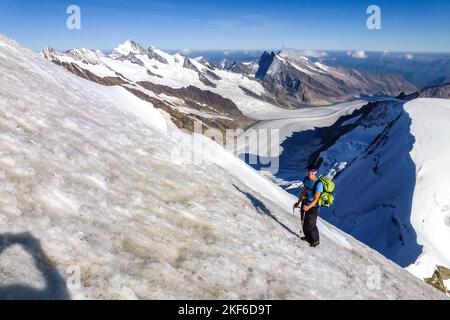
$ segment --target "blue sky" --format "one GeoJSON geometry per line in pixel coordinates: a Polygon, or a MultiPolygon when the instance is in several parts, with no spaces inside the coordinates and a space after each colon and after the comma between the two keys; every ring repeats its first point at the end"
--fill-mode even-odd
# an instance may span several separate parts
{"type": "Polygon", "coordinates": [[[248,0],[110,0],[39,0],[0,0],[0,32],[35,50],[40,50],[46,46],[62,49],[81,47],[101,49],[111,49],[127,39],[133,39],[145,46],[152,44],[165,49],[278,49],[283,47],[324,50],[347,50],[427,52],[450,52],[450,0],[409,1],[391,0],[376,1],[357,0],[337,1],[317,0],[313,1],[291,0],[266,1],[248,0]],[[366,9],[372,3],[381,7],[382,30],[367,30],[366,25],[366,9]],[[67,30],[66,25],[66,8],[73,4],[81,6],[81,30],[67,30]]]}

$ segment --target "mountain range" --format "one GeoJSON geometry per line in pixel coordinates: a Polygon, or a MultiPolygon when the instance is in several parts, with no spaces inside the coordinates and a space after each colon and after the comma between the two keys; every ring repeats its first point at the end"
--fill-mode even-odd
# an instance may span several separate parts
{"type": "Polygon", "coordinates": [[[249,105],[251,101],[240,87],[246,87],[255,90],[261,90],[256,82],[232,73],[214,69],[205,62],[185,57],[180,54],[170,55],[157,48],[152,46],[145,50],[139,45],[131,40],[120,45],[109,54],[104,54],[99,51],[84,49],[77,49],[61,52],[48,48],[42,51],[43,56],[73,73],[87,79],[107,86],[120,85],[140,98],[151,103],[168,114],[174,123],[180,128],[193,131],[195,121],[199,121],[207,128],[213,128],[221,130],[246,127],[254,121],[242,112],[237,104],[249,105]],[[232,101],[229,96],[236,97],[240,93],[242,101],[232,101]]]}
{"type": "Polygon", "coordinates": [[[348,69],[340,67],[331,67],[322,63],[313,61],[294,50],[283,50],[277,54],[265,52],[259,62],[259,67],[255,76],[272,95],[280,105],[285,105],[293,108],[298,107],[302,104],[313,105],[325,105],[349,100],[366,95],[370,96],[377,95],[396,95],[402,91],[411,92],[417,90],[415,86],[409,83],[400,76],[376,76],[368,73],[364,73],[354,69],[348,69]]]}
{"type": "MultiPolygon", "coordinates": [[[[430,86],[437,85],[441,85],[449,82],[450,62],[450,54],[446,53],[393,52],[386,51],[382,52],[362,51],[364,50],[346,51],[308,50],[281,49],[292,52],[305,57],[314,62],[318,62],[333,67],[341,67],[347,69],[351,69],[381,77],[395,75],[400,76],[419,89],[430,86]]],[[[243,50],[229,51],[193,51],[189,53],[189,57],[194,57],[201,56],[219,66],[223,68],[228,68],[236,62],[243,62],[247,63],[260,61],[259,60],[264,51],[247,51],[243,50]]],[[[279,52],[274,49],[270,51],[279,52]]]]}
{"type": "Polygon", "coordinates": [[[396,96],[403,92],[412,93],[418,88],[398,75],[376,75],[342,67],[332,67],[319,62],[315,62],[294,50],[283,50],[278,53],[264,52],[258,61],[246,62],[236,61],[229,65],[216,65],[203,57],[191,58],[178,53],[169,54],[153,46],[146,49],[129,39],[107,55],[97,50],[75,49],[62,52],[49,48],[42,50],[42,56],[84,78],[106,85],[120,85],[141,98],[151,102],[159,108],[167,112],[178,127],[193,131],[193,121],[199,120],[208,128],[220,129],[223,133],[226,129],[246,128],[260,119],[254,116],[253,110],[272,112],[281,108],[294,109],[310,105],[325,105],[368,96],[390,95],[396,96]]]}

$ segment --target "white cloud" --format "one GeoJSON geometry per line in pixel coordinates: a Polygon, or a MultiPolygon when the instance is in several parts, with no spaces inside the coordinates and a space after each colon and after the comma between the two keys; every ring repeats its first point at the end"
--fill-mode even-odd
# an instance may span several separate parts
{"type": "Polygon", "coordinates": [[[415,57],[411,54],[408,53],[404,55],[407,60],[411,60],[415,57]]]}
{"type": "Polygon", "coordinates": [[[358,50],[354,51],[348,51],[347,54],[348,55],[354,58],[359,59],[364,59],[368,57],[365,51],[363,50],[358,50]]]}
{"type": "Polygon", "coordinates": [[[303,50],[305,51],[301,51],[301,53],[303,56],[315,58],[322,58],[327,56],[328,55],[327,53],[323,51],[311,50],[303,50]]]}
{"type": "Polygon", "coordinates": [[[180,53],[184,55],[188,55],[193,52],[192,51],[192,50],[188,48],[183,48],[185,49],[182,49],[180,53]]]}

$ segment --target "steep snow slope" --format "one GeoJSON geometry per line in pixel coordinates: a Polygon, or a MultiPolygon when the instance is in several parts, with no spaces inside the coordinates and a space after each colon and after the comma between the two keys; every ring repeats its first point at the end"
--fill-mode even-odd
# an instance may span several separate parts
{"type": "Polygon", "coordinates": [[[449,165],[450,161],[449,135],[450,129],[450,101],[441,99],[416,99],[406,104],[405,108],[412,120],[411,131],[415,138],[415,143],[411,152],[411,156],[416,166],[416,184],[412,203],[413,209],[411,217],[411,222],[417,233],[418,241],[423,247],[423,252],[416,263],[408,268],[414,274],[422,278],[430,276],[438,265],[450,267],[450,209],[450,188],[446,183],[450,177],[449,165]]]}
{"type": "Polygon", "coordinates": [[[417,241],[416,233],[411,223],[412,197],[416,183],[415,170],[415,165],[409,154],[414,142],[414,137],[410,132],[411,121],[404,109],[402,104],[393,103],[384,105],[377,105],[356,121],[356,126],[350,131],[343,135],[331,146],[320,152],[320,156],[323,160],[322,172],[326,173],[335,167],[346,168],[337,176],[336,205],[329,210],[323,210],[324,218],[346,231],[405,268],[415,261],[421,252],[421,248],[417,241]]]}
{"type": "MultiPolygon", "coordinates": [[[[206,149],[204,163],[198,164],[178,155],[181,149],[189,147],[191,136],[181,133],[156,112],[149,103],[136,103],[135,97],[122,88],[104,87],[79,78],[21,48],[15,42],[0,37],[0,208],[1,266],[0,297],[75,298],[293,298],[303,299],[346,298],[376,298],[401,299],[444,298],[441,294],[357,241],[325,223],[319,223],[323,235],[322,246],[313,251],[297,238],[298,220],[289,213],[293,198],[208,139],[200,140],[206,149]],[[66,278],[70,280],[69,287],[64,286],[66,278]],[[76,285],[80,275],[81,285],[76,285]]],[[[198,142],[191,148],[198,153],[198,142]]]]}
{"type": "Polygon", "coordinates": [[[448,187],[443,183],[448,177],[447,165],[450,159],[445,133],[449,132],[450,104],[449,100],[429,99],[417,99],[405,104],[400,100],[377,102],[355,108],[350,105],[339,108],[340,112],[309,118],[285,119],[261,122],[256,127],[266,127],[280,130],[282,136],[279,161],[280,169],[274,173],[276,182],[297,194],[308,161],[321,161],[321,175],[336,176],[336,202],[332,208],[321,210],[322,217],[375,249],[421,278],[431,277],[436,265],[449,266],[450,252],[448,245],[450,236],[448,210],[448,187]]]}
{"type": "Polygon", "coordinates": [[[319,155],[324,159],[322,172],[327,173],[336,166],[350,166],[337,179],[338,186],[336,207],[324,213],[325,218],[403,266],[422,279],[432,276],[436,265],[450,267],[450,250],[448,245],[450,238],[449,215],[449,188],[442,182],[449,178],[448,164],[450,160],[445,133],[449,132],[450,108],[450,101],[437,99],[417,99],[405,104],[398,104],[385,108],[377,108],[372,111],[372,121],[366,117],[364,125],[360,125],[342,137],[331,147],[319,155]]]}

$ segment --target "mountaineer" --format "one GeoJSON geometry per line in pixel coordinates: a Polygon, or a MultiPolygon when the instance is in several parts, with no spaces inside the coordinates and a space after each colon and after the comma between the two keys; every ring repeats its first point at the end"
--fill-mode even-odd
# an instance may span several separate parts
{"type": "Polygon", "coordinates": [[[312,163],[307,166],[307,175],[303,181],[303,186],[300,192],[298,201],[294,205],[294,209],[300,207],[301,213],[301,219],[304,236],[302,239],[308,242],[311,247],[317,247],[320,243],[319,231],[317,227],[317,220],[320,208],[322,206],[328,207],[333,204],[334,199],[332,194],[334,190],[334,184],[332,180],[328,178],[317,177],[318,167],[316,164],[312,163]]]}

